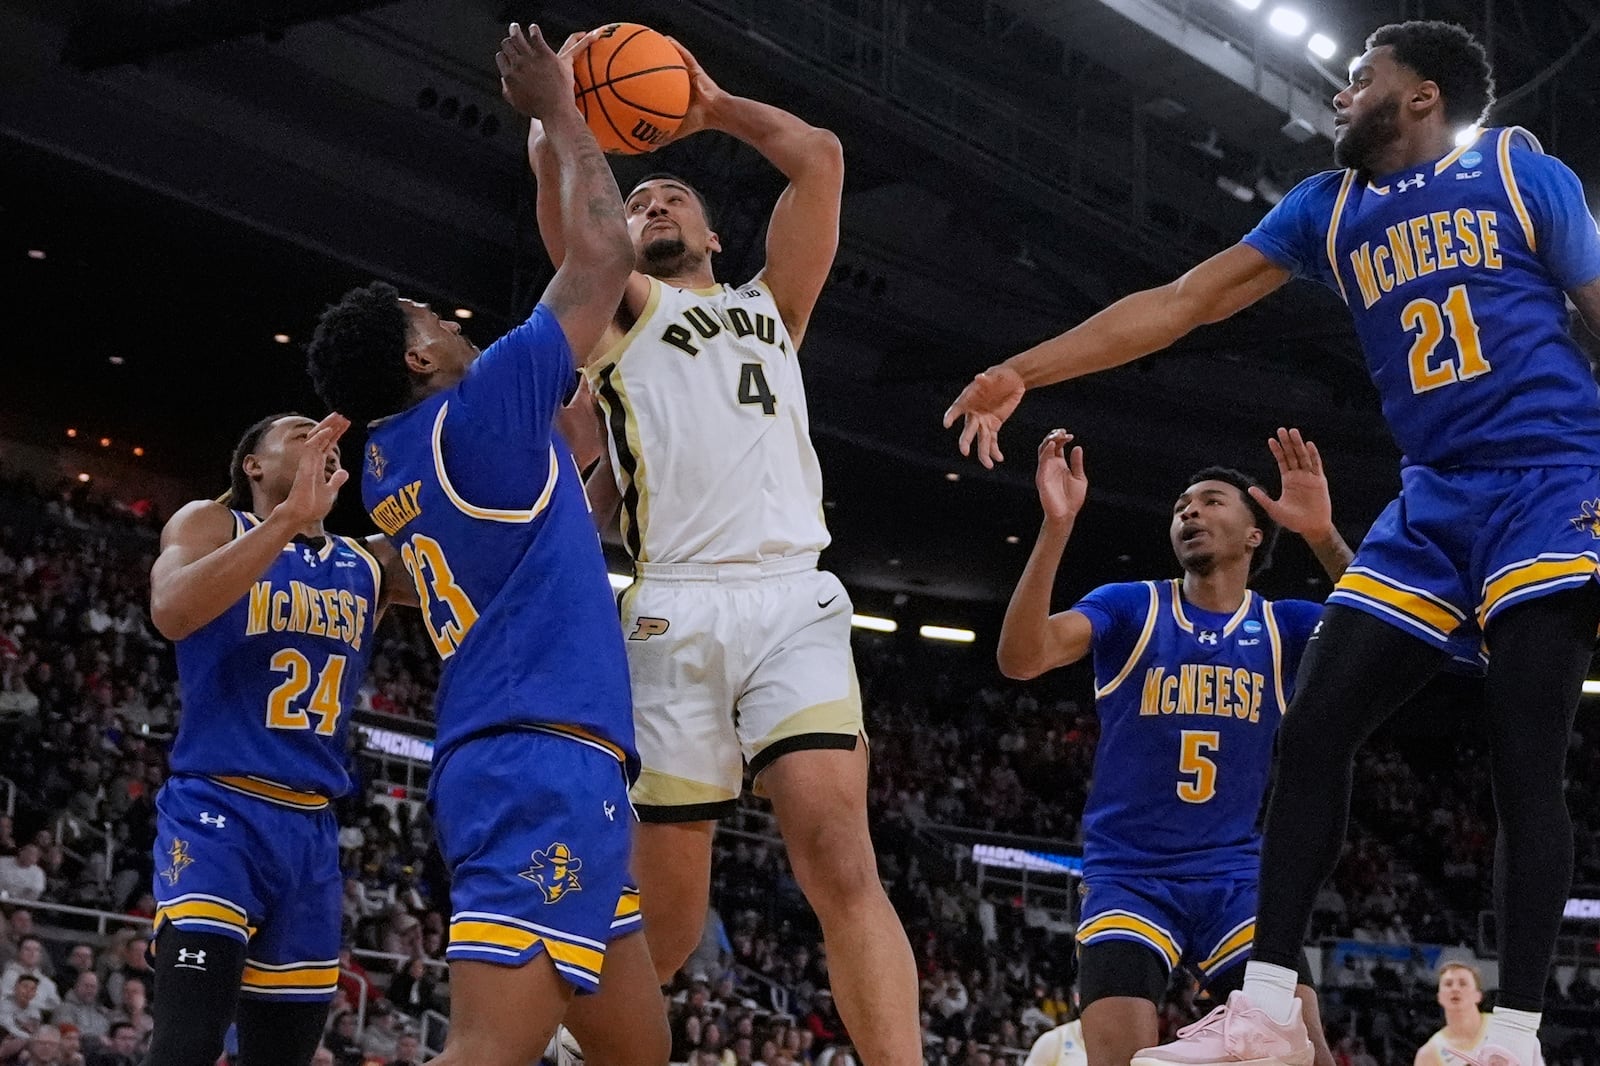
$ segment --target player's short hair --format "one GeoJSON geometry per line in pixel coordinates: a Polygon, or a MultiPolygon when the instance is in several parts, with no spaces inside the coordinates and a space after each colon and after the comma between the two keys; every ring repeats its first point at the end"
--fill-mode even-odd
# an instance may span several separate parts
{"type": "Polygon", "coordinates": [[[1264,570],[1270,565],[1279,530],[1278,526],[1249,492],[1249,488],[1259,486],[1259,482],[1243,472],[1234,468],[1219,466],[1209,466],[1189,476],[1185,486],[1191,486],[1202,481],[1220,481],[1235,487],[1252,513],[1255,525],[1263,532],[1262,543],[1255,549],[1251,559],[1250,574],[1254,575],[1264,570]]]}
{"type": "Polygon", "coordinates": [[[410,378],[404,362],[410,327],[396,288],[385,282],[375,281],[365,286],[351,289],[322,312],[307,351],[308,372],[317,393],[328,406],[360,426],[397,412],[410,405],[410,378]]]}
{"type": "Polygon", "coordinates": [[[643,185],[653,181],[668,181],[681,186],[689,191],[700,205],[708,228],[714,229],[714,215],[711,205],[703,193],[687,180],[675,174],[663,171],[650,173],[639,179],[627,195],[626,200],[643,185]]]}
{"type": "Polygon", "coordinates": [[[30,982],[37,986],[40,982],[39,978],[33,974],[22,973],[17,976],[14,983],[19,984],[23,982],[30,982]]]}
{"type": "Polygon", "coordinates": [[[240,438],[231,456],[229,472],[230,488],[216,501],[230,507],[248,509],[252,504],[251,482],[243,467],[244,458],[255,451],[264,435],[279,419],[296,416],[294,412],[284,412],[264,417],[249,427],[240,438]]]}
{"type": "Polygon", "coordinates": [[[1476,38],[1460,25],[1436,20],[1414,20],[1383,26],[1373,32],[1366,41],[1367,50],[1389,45],[1396,61],[1439,86],[1443,98],[1446,117],[1457,126],[1479,124],[1494,101],[1494,79],[1486,51],[1476,38]]]}
{"type": "Polygon", "coordinates": [[[1450,970],[1461,970],[1471,975],[1476,989],[1482,990],[1482,978],[1478,969],[1468,963],[1457,960],[1447,962],[1439,966],[1438,977],[1440,981],[1450,970]]]}

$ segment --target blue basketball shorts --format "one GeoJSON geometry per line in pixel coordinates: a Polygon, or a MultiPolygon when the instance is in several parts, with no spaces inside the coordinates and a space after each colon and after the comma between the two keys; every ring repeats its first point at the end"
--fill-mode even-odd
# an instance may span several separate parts
{"type": "Polygon", "coordinates": [[[1175,878],[1147,875],[1095,875],[1085,881],[1081,916],[1076,938],[1082,946],[1109,940],[1131,941],[1146,947],[1162,959],[1169,971],[1181,965],[1196,971],[1203,985],[1247,956],[1253,942],[1257,897],[1257,876],[1230,874],[1207,878],[1175,878]]]}
{"type": "Polygon", "coordinates": [[[1402,494],[1381,513],[1328,600],[1372,614],[1462,658],[1484,659],[1483,634],[1495,615],[1516,603],[1594,581],[1600,568],[1600,467],[1436,470],[1419,465],[1402,469],[1402,494]]]}
{"type": "Polygon", "coordinates": [[[571,737],[526,728],[469,739],[449,752],[434,773],[429,798],[441,852],[452,876],[452,914],[446,958],[521,967],[544,951],[562,977],[584,994],[597,990],[608,942],[641,928],[638,893],[629,876],[633,814],[624,765],[604,747],[571,737]]]}
{"type": "Polygon", "coordinates": [[[288,805],[205,777],[175,776],[158,793],[154,889],[157,905],[155,927],[231,936],[248,946],[240,993],[253,998],[310,1002],[332,999],[337,985],[342,913],[342,888],[336,820],[330,806],[307,810],[305,793],[292,793],[296,805],[288,805]]]}

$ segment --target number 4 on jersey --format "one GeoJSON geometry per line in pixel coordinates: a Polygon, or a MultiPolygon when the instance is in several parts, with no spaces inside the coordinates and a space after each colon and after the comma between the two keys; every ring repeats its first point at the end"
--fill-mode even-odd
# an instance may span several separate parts
{"type": "Polygon", "coordinates": [[[741,364],[737,395],[739,403],[743,405],[760,405],[765,415],[774,415],[776,410],[776,396],[771,392],[765,377],[762,364],[753,362],[741,364]]]}

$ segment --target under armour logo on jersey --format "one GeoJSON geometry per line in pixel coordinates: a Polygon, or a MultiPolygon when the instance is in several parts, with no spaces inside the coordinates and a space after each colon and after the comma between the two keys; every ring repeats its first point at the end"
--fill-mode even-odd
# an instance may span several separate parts
{"type": "Polygon", "coordinates": [[[1409,179],[1402,179],[1396,182],[1396,186],[1397,190],[1403,192],[1408,190],[1421,188],[1425,186],[1426,180],[1423,174],[1419,172],[1409,179]]]}
{"type": "Polygon", "coordinates": [[[1204,645],[1209,645],[1216,646],[1219,642],[1219,634],[1214,631],[1203,630],[1198,633],[1197,638],[1198,642],[1204,645]]]}
{"type": "Polygon", "coordinates": [[[616,809],[615,805],[608,801],[603,801],[603,812],[609,821],[614,821],[614,817],[616,809]]]}
{"type": "Polygon", "coordinates": [[[315,566],[317,562],[316,554],[309,546],[302,546],[303,560],[309,565],[315,566]]]}
{"type": "Polygon", "coordinates": [[[207,811],[200,814],[200,820],[203,825],[221,828],[225,828],[226,818],[224,815],[214,815],[207,811]]]}
{"type": "Polygon", "coordinates": [[[206,950],[202,949],[193,950],[180,948],[176,965],[180,967],[204,970],[205,966],[206,950]]]}

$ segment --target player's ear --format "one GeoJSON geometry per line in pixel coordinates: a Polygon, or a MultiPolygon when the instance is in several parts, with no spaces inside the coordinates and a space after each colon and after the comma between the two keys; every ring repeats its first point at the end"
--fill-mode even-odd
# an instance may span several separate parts
{"type": "Polygon", "coordinates": [[[714,231],[708,231],[707,246],[709,251],[716,253],[721,253],[723,249],[718,234],[714,231]]]}
{"type": "Polygon", "coordinates": [[[1438,84],[1431,80],[1422,80],[1412,88],[1409,99],[1409,107],[1414,113],[1420,114],[1428,111],[1440,103],[1441,93],[1438,84]]]}
{"type": "Polygon", "coordinates": [[[1253,549],[1258,548],[1264,543],[1265,535],[1263,530],[1259,527],[1252,527],[1246,539],[1247,545],[1253,549]]]}
{"type": "Polygon", "coordinates": [[[437,369],[437,364],[425,350],[417,347],[408,347],[404,356],[404,364],[409,373],[423,376],[427,376],[437,369]]]}

